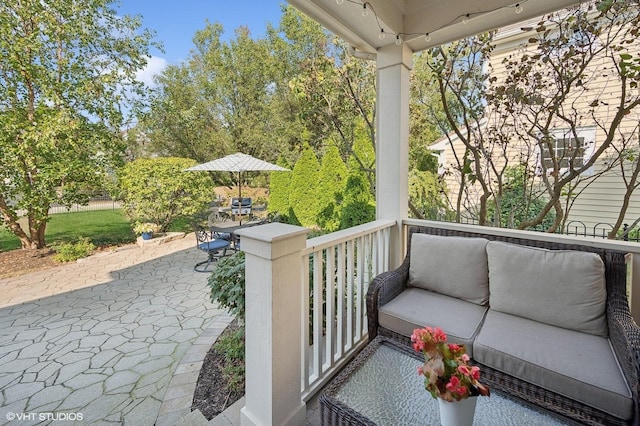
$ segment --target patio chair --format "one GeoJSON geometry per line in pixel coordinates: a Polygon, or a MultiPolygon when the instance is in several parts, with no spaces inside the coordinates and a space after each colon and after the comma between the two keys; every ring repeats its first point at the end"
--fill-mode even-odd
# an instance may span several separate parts
{"type": "Polygon", "coordinates": [[[226,252],[231,243],[227,240],[215,237],[214,233],[210,232],[206,227],[199,225],[194,225],[194,230],[197,242],[197,248],[202,251],[206,252],[208,256],[207,260],[198,263],[194,266],[194,270],[198,272],[211,272],[207,269],[211,263],[226,255],[226,252]]]}

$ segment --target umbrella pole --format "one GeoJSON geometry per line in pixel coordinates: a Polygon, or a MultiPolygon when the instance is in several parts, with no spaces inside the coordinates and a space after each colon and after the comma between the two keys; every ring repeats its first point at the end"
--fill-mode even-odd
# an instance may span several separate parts
{"type": "Polygon", "coordinates": [[[241,180],[241,171],[239,171],[238,176],[238,180],[239,200],[239,224],[242,225],[242,215],[243,217],[242,210],[242,199],[241,180]]]}

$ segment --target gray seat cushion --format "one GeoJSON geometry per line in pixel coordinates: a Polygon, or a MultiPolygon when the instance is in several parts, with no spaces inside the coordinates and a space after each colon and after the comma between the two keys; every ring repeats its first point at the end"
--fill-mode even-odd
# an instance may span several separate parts
{"type": "Polygon", "coordinates": [[[605,337],[609,336],[605,313],[606,305],[605,269],[603,261],[597,254],[570,250],[558,251],[516,245],[493,241],[487,244],[491,309],[560,327],[605,337]]]}
{"type": "Polygon", "coordinates": [[[409,275],[408,286],[422,288],[482,305],[486,304],[489,299],[489,283],[486,248],[488,240],[482,238],[448,237],[414,233],[411,238],[411,261],[409,269],[409,275]]]}
{"type": "Polygon", "coordinates": [[[521,317],[494,311],[490,309],[473,346],[475,360],[488,366],[549,390],[568,397],[623,419],[631,419],[633,412],[633,403],[630,392],[611,347],[608,338],[561,328],[526,319],[521,317]]]}
{"type": "Polygon", "coordinates": [[[411,336],[415,328],[422,328],[426,326],[439,327],[447,334],[449,342],[465,345],[470,356],[473,356],[472,349],[472,344],[482,322],[484,315],[488,308],[456,298],[417,288],[407,288],[405,291],[388,303],[379,308],[379,324],[383,327],[406,336],[411,336]]]}

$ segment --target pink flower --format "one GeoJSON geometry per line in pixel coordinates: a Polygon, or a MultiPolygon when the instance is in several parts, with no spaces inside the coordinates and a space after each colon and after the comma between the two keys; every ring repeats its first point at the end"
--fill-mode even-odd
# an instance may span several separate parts
{"type": "Polygon", "coordinates": [[[420,352],[424,350],[425,346],[425,337],[426,333],[425,329],[414,329],[411,339],[415,351],[420,352]]]}
{"type": "Polygon", "coordinates": [[[460,381],[459,380],[457,376],[452,376],[450,380],[446,385],[446,388],[451,391],[459,386],[460,381]]]}
{"type": "Polygon", "coordinates": [[[435,341],[438,342],[446,342],[447,338],[446,334],[443,331],[443,330],[437,327],[433,329],[433,336],[435,341]]]}
{"type": "Polygon", "coordinates": [[[480,376],[480,368],[476,366],[472,366],[474,367],[471,367],[471,374],[473,379],[475,380],[479,380],[480,376]]]}
{"type": "Polygon", "coordinates": [[[452,376],[450,380],[446,385],[446,389],[452,393],[456,394],[463,397],[467,395],[468,389],[467,387],[461,384],[460,379],[456,376],[452,376]]]}
{"type": "Polygon", "coordinates": [[[464,362],[469,362],[470,360],[470,358],[468,354],[464,353],[461,357],[464,362]]]}
{"type": "Polygon", "coordinates": [[[418,366],[417,369],[418,374],[420,375],[424,375],[424,372],[422,366],[418,366]]]}
{"type": "Polygon", "coordinates": [[[459,365],[457,369],[460,373],[466,376],[471,376],[471,370],[468,366],[464,365],[459,365]]]}

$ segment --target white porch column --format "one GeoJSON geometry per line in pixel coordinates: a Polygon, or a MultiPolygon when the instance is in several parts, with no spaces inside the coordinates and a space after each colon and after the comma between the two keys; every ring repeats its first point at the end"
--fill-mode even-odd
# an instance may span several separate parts
{"type": "Polygon", "coordinates": [[[301,373],[302,369],[301,348],[302,309],[301,252],[306,246],[307,229],[286,224],[272,223],[239,231],[245,256],[246,286],[245,292],[246,314],[246,353],[245,357],[246,373],[245,404],[241,411],[241,425],[300,425],[306,422],[306,406],[301,397],[301,373]]]}
{"type": "Polygon", "coordinates": [[[402,260],[402,239],[400,233],[401,220],[408,218],[408,170],[409,148],[409,96],[410,74],[412,66],[412,51],[405,45],[392,44],[379,49],[377,55],[377,94],[376,191],[377,219],[390,219],[398,221],[398,226],[392,231],[390,249],[390,268],[398,267],[402,260]]]}

